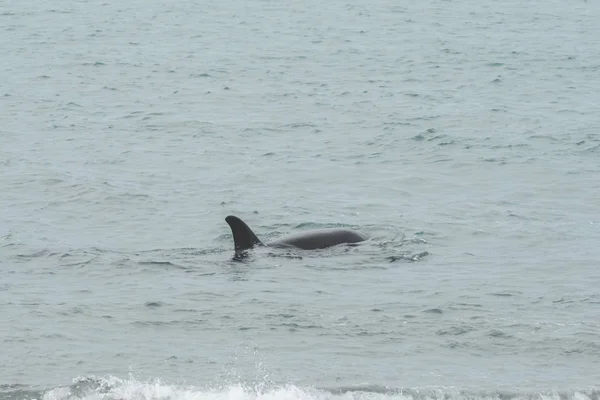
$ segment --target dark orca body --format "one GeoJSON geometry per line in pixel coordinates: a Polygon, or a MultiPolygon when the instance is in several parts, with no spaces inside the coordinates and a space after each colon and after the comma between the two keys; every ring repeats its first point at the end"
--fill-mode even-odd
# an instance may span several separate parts
{"type": "Polygon", "coordinates": [[[361,242],[367,239],[367,236],[359,232],[348,229],[338,228],[333,229],[311,230],[287,236],[266,244],[263,244],[245,222],[237,217],[231,215],[225,218],[231,229],[234,239],[235,251],[238,252],[246,250],[258,245],[263,245],[275,247],[293,247],[306,250],[317,249],[321,249],[341,244],[348,244],[361,242]]]}

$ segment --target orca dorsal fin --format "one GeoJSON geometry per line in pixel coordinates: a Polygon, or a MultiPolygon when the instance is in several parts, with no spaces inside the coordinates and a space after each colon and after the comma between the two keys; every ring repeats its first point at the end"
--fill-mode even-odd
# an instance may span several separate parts
{"type": "Polygon", "coordinates": [[[247,224],[239,218],[232,215],[228,215],[225,219],[231,229],[233,236],[234,240],[235,252],[242,251],[252,248],[256,245],[264,245],[258,238],[253,231],[249,228],[247,224]]]}

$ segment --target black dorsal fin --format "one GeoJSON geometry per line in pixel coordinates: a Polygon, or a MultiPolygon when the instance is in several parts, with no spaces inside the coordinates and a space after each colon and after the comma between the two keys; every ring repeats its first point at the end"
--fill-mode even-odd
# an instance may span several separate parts
{"type": "Polygon", "coordinates": [[[233,235],[235,248],[235,252],[247,250],[257,245],[264,245],[258,238],[253,231],[249,228],[247,224],[239,218],[231,215],[224,218],[230,227],[233,235]]]}

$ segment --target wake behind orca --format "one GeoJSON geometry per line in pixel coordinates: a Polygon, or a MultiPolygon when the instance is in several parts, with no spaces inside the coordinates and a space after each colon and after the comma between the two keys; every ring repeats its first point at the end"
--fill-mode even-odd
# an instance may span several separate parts
{"type": "Polygon", "coordinates": [[[232,231],[236,253],[250,249],[256,246],[285,247],[292,247],[305,250],[321,249],[341,244],[349,244],[361,242],[369,238],[365,234],[353,230],[341,228],[313,230],[310,230],[287,236],[268,243],[264,244],[248,226],[247,224],[238,217],[230,215],[225,218],[232,231]]]}

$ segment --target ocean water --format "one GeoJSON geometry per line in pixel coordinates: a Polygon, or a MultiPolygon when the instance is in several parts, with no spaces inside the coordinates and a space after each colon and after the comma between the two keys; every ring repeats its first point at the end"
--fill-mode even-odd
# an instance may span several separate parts
{"type": "Polygon", "coordinates": [[[241,400],[600,399],[600,117],[600,4],[596,1],[440,1],[405,2],[225,0],[221,2],[99,1],[2,1],[0,11],[0,400],[78,400],[241,400]],[[357,229],[371,236],[365,243],[316,251],[255,249],[245,261],[234,260],[232,237],[224,218],[231,214],[241,217],[265,240],[312,228],[342,226],[357,229]]]}

